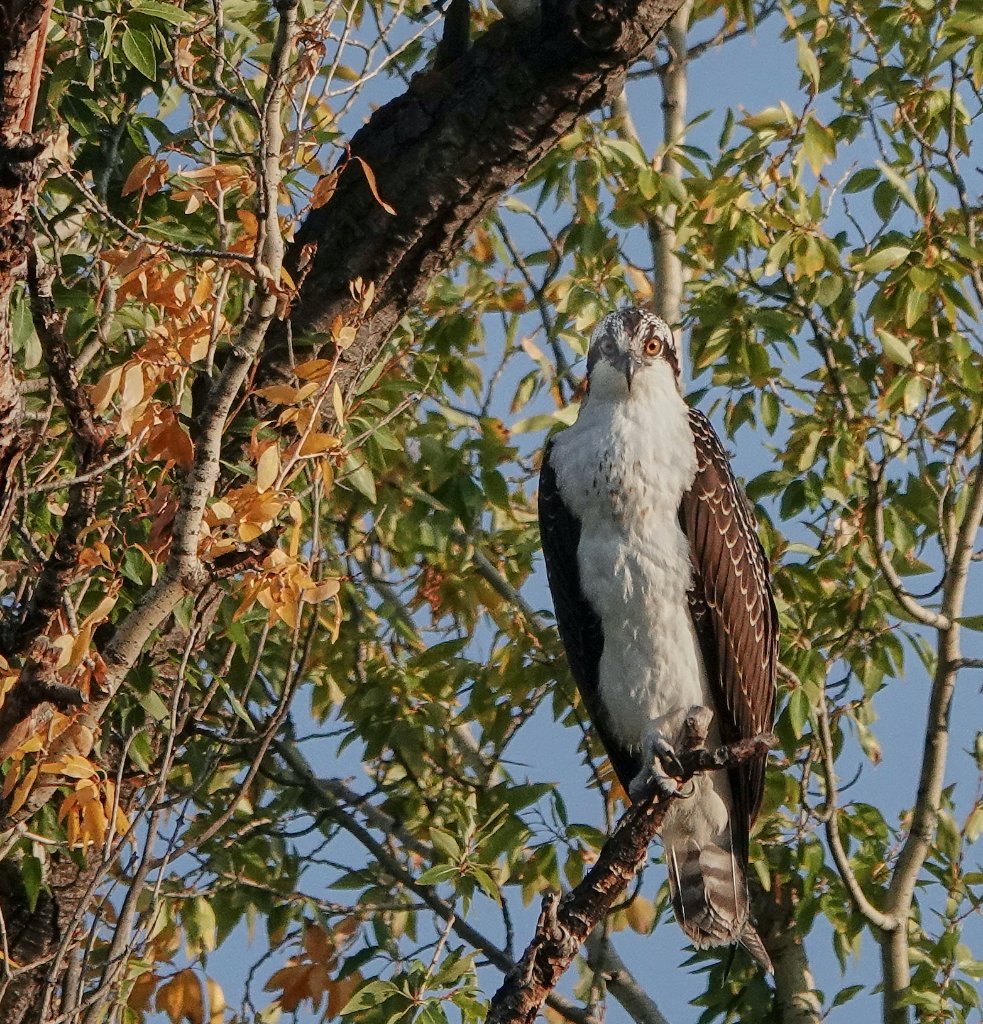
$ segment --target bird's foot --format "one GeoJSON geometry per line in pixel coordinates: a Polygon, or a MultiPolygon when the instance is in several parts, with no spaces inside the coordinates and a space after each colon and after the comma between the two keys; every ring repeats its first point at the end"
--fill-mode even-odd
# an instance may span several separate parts
{"type": "Polygon", "coordinates": [[[676,796],[680,792],[677,778],[683,775],[683,768],[671,744],[657,730],[645,735],[643,742],[643,767],[629,785],[629,794],[633,801],[640,799],[653,785],[662,797],[676,796]]]}

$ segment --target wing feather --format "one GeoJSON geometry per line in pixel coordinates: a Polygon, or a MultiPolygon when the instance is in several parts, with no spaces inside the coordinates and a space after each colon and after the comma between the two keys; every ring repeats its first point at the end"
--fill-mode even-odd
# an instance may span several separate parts
{"type": "Polygon", "coordinates": [[[608,727],[599,692],[599,670],[604,641],[601,619],[584,594],[581,586],[578,553],[582,525],[564,501],[560,493],[551,459],[552,445],[551,440],[545,450],[540,476],[538,505],[541,539],[549,586],[553,599],[558,629],[570,669],[591,719],[621,781],[626,788],[640,767],[640,761],[615,741],[608,727]]]}
{"type": "MultiPolygon", "coordinates": [[[[696,444],[698,465],[695,480],[681,502],[678,521],[689,540],[695,582],[690,594],[690,607],[715,702],[718,726],[723,742],[734,742],[772,729],[778,652],[778,618],[771,591],[767,559],[758,539],[751,510],[731,471],[725,451],[705,415],[691,409],[690,422],[696,444]]],[[[737,836],[740,853],[746,865],[749,830],[758,812],[763,794],[765,757],[747,763],[729,773],[739,822],[747,823],[737,836]]]]}

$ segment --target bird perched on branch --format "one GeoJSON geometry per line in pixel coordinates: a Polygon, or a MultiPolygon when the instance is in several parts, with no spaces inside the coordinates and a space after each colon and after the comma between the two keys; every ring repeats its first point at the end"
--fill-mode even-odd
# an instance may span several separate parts
{"type": "MultiPolygon", "coordinates": [[[[773,723],[778,626],[765,555],[757,537],[751,510],[733,475],[720,442],[706,417],[686,405],[680,390],[680,360],[669,325],[645,310],[630,308],[607,315],[594,330],[588,354],[588,389],[576,423],[553,437],[545,450],[540,480],[539,513],[543,547],[559,630],[572,672],[595,727],[626,790],[635,797],[653,781],[666,793],[677,793],[679,769],[675,751],[683,741],[686,718],[698,706],[711,710],[710,744],[729,743],[769,731],[773,723]]],[[[765,757],[729,770],[697,775],[671,804],[661,830],[674,910],[681,927],[698,948],[740,942],[767,971],[770,960],[750,920],[747,881],[749,834],[763,795],[765,757]]]]}

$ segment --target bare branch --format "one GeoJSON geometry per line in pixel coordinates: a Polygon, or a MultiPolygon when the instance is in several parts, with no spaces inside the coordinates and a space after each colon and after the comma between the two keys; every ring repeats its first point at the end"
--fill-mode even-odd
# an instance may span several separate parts
{"type": "Polygon", "coordinates": [[[657,1005],[627,968],[617,952],[611,939],[603,933],[603,928],[597,927],[589,936],[584,947],[589,966],[603,978],[608,992],[616,999],[636,1024],[670,1024],[657,1005]]]}
{"type": "Polygon", "coordinates": [[[870,924],[886,932],[898,929],[898,920],[894,915],[880,911],[866,897],[850,865],[839,829],[837,801],[837,785],[834,767],[833,747],[825,696],[818,703],[816,710],[819,729],[820,751],[825,780],[826,800],[825,832],[835,865],[856,909],[870,924]]]}
{"type": "Polygon", "coordinates": [[[880,473],[878,467],[871,465],[869,484],[871,498],[870,507],[873,524],[874,548],[878,564],[891,592],[897,602],[913,620],[936,629],[945,630],[950,627],[950,619],[945,611],[937,612],[922,605],[909,593],[891,560],[887,547],[885,532],[883,499],[880,489],[880,473]]]}

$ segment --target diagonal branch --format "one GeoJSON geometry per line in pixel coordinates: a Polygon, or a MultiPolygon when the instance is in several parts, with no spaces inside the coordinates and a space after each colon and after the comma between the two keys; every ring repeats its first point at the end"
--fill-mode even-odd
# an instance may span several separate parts
{"type": "MultiPolygon", "coordinates": [[[[661,826],[673,798],[662,796],[654,784],[647,793],[627,810],[601,851],[596,862],[581,882],[563,898],[549,892],[544,898],[534,938],[491,1002],[486,1024],[532,1024],[541,1006],[592,931],[602,920],[625,891],[646,858],[649,846],[661,826]]],[[[684,751],[680,756],[686,779],[699,772],[729,768],[766,753],[775,740],[770,736],[759,736],[713,750],[684,751]]]]}
{"type": "MultiPolygon", "coordinates": [[[[380,808],[363,802],[342,783],[318,778],[302,755],[293,744],[275,741],[274,748],[292,773],[294,783],[302,788],[310,801],[326,813],[373,855],[377,861],[390,876],[420,897],[439,917],[450,924],[452,930],[473,948],[484,954],[490,962],[504,972],[514,969],[513,961],[503,950],[457,915],[453,906],[438,895],[435,887],[419,883],[412,874],[398,859],[343,807],[343,803],[360,807],[373,826],[397,838],[403,848],[431,859],[432,851],[402,828],[380,808]]],[[[589,1024],[585,1012],[560,996],[551,994],[548,1004],[575,1024],[589,1024]]]]}
{"type": "Polygon", "coordinates": [[[937,612],[921,604],[910,594],[892,562],[886,546],[883,499],[878,468],[872,465],[869,482],[871,497],[871,514],[873,522],[874,548],[879,567],[896,601],[913,620],[939,630],[949,629],[950,619],[945,611],[937,612]]]}

